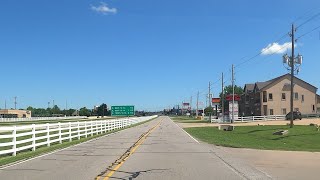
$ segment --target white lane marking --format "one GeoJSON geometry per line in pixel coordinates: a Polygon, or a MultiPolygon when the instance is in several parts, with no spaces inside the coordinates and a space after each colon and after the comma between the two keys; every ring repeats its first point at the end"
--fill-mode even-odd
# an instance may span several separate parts
{"type": "Polygon", "coordinates": [[[171,121],[173,123],[180,129],[184,132],[191,138],[196,142],[199,144],[200,144],[200,142],[192,136],[177,124],[178,123],[173,122],[173,120],[169,117],[168,117],[171,121]]]}
{"type": "Polygon", "coordinates": [[[43,157],[65,150],[73,147],[77,147],[78,146],[92,141],[97,140],[101,138],[116,134],[120,132],[122,132],[130,129],[132,128],[126,128],[128,129],[124,129],[119,131],[104,135],[100,137],[95,138],[81,143],[61,149],[56,150],[45,154],[28,159],[16,162],[16,163],[11,164],[2,166],[1,168],[0,166],[0,170],[3,170],[8,168],[11,167],[24,163],[30,161],[43,157]]]}

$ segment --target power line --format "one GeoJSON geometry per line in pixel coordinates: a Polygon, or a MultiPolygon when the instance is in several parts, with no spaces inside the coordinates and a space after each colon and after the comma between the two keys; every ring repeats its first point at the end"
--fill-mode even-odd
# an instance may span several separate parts
{"type": "Polygon", "coordinates": [[[318,26],[316,27],[310,31],[306,33],[303,34],[297,38],[297,40],[311,33],[320,28],[320,26],[318,26]]]}
{"type": "MultiPolygon", "coordinates": [[[[234,66],[234,68],[236,68],[242,66],[247,63],[253,60],[263,54],[263,53],[271,48],[271,46],[266,48],[265,48],[261,51],[248,59],[245,60],[234,66]]],[[[298,26],[296,27],[298,28],[303,26],[314,19],[320,15],[320,12],[319,12],[308,19],[302,23],[298,26]]],[[[270,54],[269,53],[267,57],[263,58],[266,59],[277,53],[285,48],[287,48],[288,47],[284,46],[283,47],[274,52],[270,54]]],[[[279,42],[285,38],[288,37],[289,33],[285,33],[279,38],[275,41],[272,42],[279,42]]],[[[303,15],[295,19],[293,23],[301,19],[312,11],[314,9],[312,9],[308,11],[303,15]]],[[[298,37],[297,39],[299,39],[304,36],[320,28],[320,26],[318,26],[310,31],[298,37]]],[[[194,93],[195,94],[190,97],[192,98],[192,96],[198,96],[199,94],[203,94],[205,90],[205,89],[202,91],[194,93]]],[[[212,85],[220,81],[221,79],[220,77],[220,79],[211,84],[212,85]]],[[[226,81],[222,83],[232,82],[234,82],[230,80],[226,81]]],[[[241,60],[243,59],[245,58],[241,58],[241,60]]],[[[244,69],[239,70],[241,71],[242,70],[244,69]]],[[[238,72],[240,72],[239,71],[235,71],[238,72]]],[[[211,86],[210,89],[211,91],[211,86]]],[[[228,79],[227,77],[226,79],[228,79]]]]}
{"type": "MultiPolygon", "coordinates": [[[[264,49],[250,58],[234,66],[237,67],[241,66],[243,65],[254,59],[262,54],[266,51],[270,49],[271,47],[271,46],[264,49]]],[[[285,34],[280,37],[280,38],[273,42],[278,42],[282,40],[283,39],[288,36],[288,33],[285,34]]]]}
{"type": "Polygon", "coordinates": [[[301,24],[296,27],[296,29],[301,27],[309,22],[315,18],[319,16],[320,16],[320,12],[314,15],[310,18],[305,21],[301,24]]]}
{"type": "MultiPolygon", "coordinates": [[[[270,54],[261,60],[264,60],[269,58],[273,55],[276,54],[285,48],[286,48],[288,47],[284,46],[283,47],[274,52],[270,54]]],[[[234,73],[238,73],[244,70],[246,70],[242,68],[241,70],[238,70],[234,73]]],[[[260,62],[256,64],[258,64],[262,62],[263,61],[258,61],[260,62]]]]}
{"type": "Polygon", "coordinates": [[[295,19],[292,23],[294,23],[306,16],[306,15],[311,14],[312,11],[318,8],[312,8],[305,13],[299,17],[295,19]]]}
{"type": "MultiPolygon", "coordinates": [[[[245,64],[261,55],[262,53],[271,48],[271,45],[270,47],[266,48],[262,51],[261,51],[250,58],[234,66],[236,67],[243,66],[241,65],[245,64]]],[[[318,16],[320,16],[320,12],[314,15],[298,26],[297,27],[297,28],[301,27],[312,20],[318,16]]],[[[306,11],[308,12],[303,15],[299,17],[294,21],[293,22],[293,23],[299,20],[307,14],[308,14],[314,9],[310,9],[312,10],[306,11]]],[[[282,40],[283,39],[288,36],[288,33],[285,34],[280,37],[280,38],[273,42],[278,42],[282,40]]],[[[299,37],[298,40],[301,37],[302,37],[314,31],[319,28],[320,28],[320,26],[316,28],[309,32],[299,37]]]]}

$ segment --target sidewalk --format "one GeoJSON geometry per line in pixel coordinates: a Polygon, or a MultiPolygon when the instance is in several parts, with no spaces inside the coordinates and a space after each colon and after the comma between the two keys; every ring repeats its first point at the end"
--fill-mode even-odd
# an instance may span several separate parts
{"type": "Polygon", "coordinates": [[[320,152],[302,152],[286,151],[264,150],[247,149],[237,148],[215,147],[220,149],[233,158],[236,158],[245,162],[253,166],[261,171],[266,173],[270,175],[275,179],[282,179],[299,180],[304,179],[313,180],[320,179],[319,168],[320,170],[320,152]]]}

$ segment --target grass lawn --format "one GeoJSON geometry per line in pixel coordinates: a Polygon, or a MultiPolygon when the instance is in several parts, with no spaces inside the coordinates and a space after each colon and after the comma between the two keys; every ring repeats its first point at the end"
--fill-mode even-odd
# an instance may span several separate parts
{"type": "Polygon", "coordinates": [[[170,117],[174,122],[185,123],[210,123],[209,121],[205,120],[199,120],[192,117],[186,116],[173,116],[175,117],[170,117]]]}
{"type": "MultiPolygon", "coordinates": [[[[113,130],[106,133],[90,136],[86,138],[82,138],[79,140],[76,138],[72,139],[74,140],[70,142],[66,140],[61,144],[57,143],[53,143],[50,147],[45,146],[37,147],[36,151],[27,150],[17,153],[17,156],[11,156],[10,154],[4,155],[0,155],[0,166],[1,166],[23,160],[32,158],[58,149],[61,149],[77,144],[96,138],[112,133],[140,125],[151,121],[155,119],[156,118],[154,118],[147,121],[142,122],[129,126],[126,127],[122,129],[113,130]]],[[[17,139],[20,140],[30,138],[30,136],[24,136],[17,139]]],[[[7,142],[11,141],[11,139],[0,139],[1,142],[7,142]]],[[[44,134],[40,134],[40,136],[45,135],[45,132],[44,134]]],[[[0,151],[4,149],[0,148],[0,151]]],[[[41,142],[46,140],[41,140],[43,141],[38,141],[41,142]]],[[[5,149],[7,149],[8,148],[4,148],[5,149]]]]}
{"type": "Polygon", "coordinates": [[[204,142],[221,146],[240,148],[264,149],[271,150],[278,150],[301,151],[305,151],[320,152],[320,132],[316,131],[316,128],[312,126],[300,126],[296,125],[292,129],[287,126],[237,126],[234,131],[227,131],[219,130],[215,127],[203,127],[185,128],[186,131],[196,138],[204,142]],[[273,135],[273,132],[280,130],[286,130],[288,128],[290,134],[282,136],[277,135],[273,135]]]}

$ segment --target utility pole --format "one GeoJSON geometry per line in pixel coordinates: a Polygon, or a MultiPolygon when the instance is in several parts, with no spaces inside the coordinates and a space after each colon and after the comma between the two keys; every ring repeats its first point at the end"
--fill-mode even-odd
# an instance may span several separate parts
{"type": "MultiPolygon", "coordinates": [[[[211,96],[211,83],[209,80],[208,94],[208,107],[210,108],[210,112],[212,108],[211,105],[211,99],[212,101],[211,96]]],[[[211,123],[211,113],[212,115],[211,111],[209,114],[209,119],[211,123]]]]}
{"type": "Polygon", "coordinates": [[[208,107],[211,107],[210,96],[211,98],[211,82],[209,82],[208,91],[208,107]]]}
{"type": "Polygon", "coordinates": [[[55,101],[53,99],[53,108],[55,105],[55,101]]]}
{"type": "Polygon", "coordinates": [[[231,123],[234,123],[234,85],[235,87],[234,78],[234,64],[232,64],[232,118],[231,123]]]}
{"type": "Polygon", "coordinates": [[[17,101],[17,96],[15,96],[14,99],[15,99],[14,103],[14,107],[16,107],[13,109],[16,109],[17,101]]]}
{"type": "Polygon", "coordinates": [[[190,98],[190,114],[192,117],[192,95],[190,98]]]}
{"type": "Polygon", "coordinates": [[[48,102],[48,108],[50,108],[50,102],[48,102]]]}
{"type": "Polygon", "coordinates": [[[7,104],[5,99],[5,105],[4,103],[5,107],[4,109],[7,109],[7,104]]]}
{"type": "Polygon", "coordinates": [[[222,73],[222,95],[221,99],[222,105],[222,120],[224,123],[224,80],[223,71],[222,73]]]}
{"type": "Polygon", "coordinates": [[[291,91],[290,108],[291,115],[290,120],[290,128],[293,128],[293,100],[294,94],[293,96],[293,91],[294,83],[293,85],[294,75],[294,48],[295,48],[294,46],[295,42],[294,35],[295,31],[294,24],[292,24],[292,31],[290,35],[291,35],[292,45],[292,53],[290,61],[292,62],[290,62],[291,70],[291,91]]]}
{"type": "Polygon", "coordinates": [[[196,111],[196,117],[198,117],[198,111],[199,97],[199,90],[197,93],[197,98],[196,111]]]}
{"type": "Polygon", "coordinates": [[[293,107],[294,89],[294,72],[297,71],[297,74],[300,70],[299,67],[301,66],[303,57],[299,53],[297,57],[295,57],[295,42],[296,40],[294,39],[295,35],[294,35],[296,30],[294,26],[294,24],[292,24],[292,26],[291,33],[289,34],[291,38],[292,46],[291,56],[288,56],[286,53],[283,57],[283,64],[288,65],[287,70],[289,70],[291,71],[290,82],[291,80],[290,89],[290,114],[291,112],[290,119],[290,128],[293,128],[293,111],[294,111],[293,107]]]}
{"type": "Polygon", "coordinates": [[[184,107],[183,100],[182,102],[181,111],[181,115],[183,115],[183,111],[184,107]]]}

